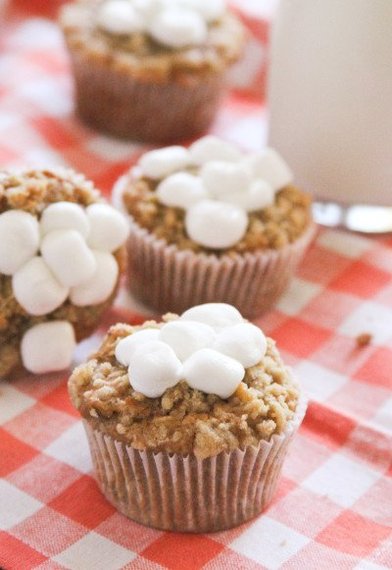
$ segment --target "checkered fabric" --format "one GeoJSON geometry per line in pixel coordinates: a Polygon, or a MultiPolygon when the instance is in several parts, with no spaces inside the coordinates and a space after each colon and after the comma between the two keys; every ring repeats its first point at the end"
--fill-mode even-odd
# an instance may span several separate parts
{"type": "MultiPolygon", "coordinates": [[[[391,453],[392,449],[392,239],[370,239],[338,231],[322,230],[284,297],[275,308],[257,322],[267,334],[275,338],[288,364],[292,365],[310,397],[308,413],[286,461],[276,497],[264,515],[236,529],[211,535],[187,535],[161,532],[137,525],[118,513],[101,495],[94,480],[87,442],[77,413],[71,406],[66,389],[66,373],[41,377],[21,376],[0,382],[0,567],[6,570],[115,570],[119,569],[170,570],[336,569],[384,570],[392,567],[391,525],[392,517],[391,453]],[[370,345],[358,347],[355,338],[362,333],[372,334],[370,345]]],[[[40,11],[44,5],[47,17],[60,2],[23,1],[13,2],[13,24],[9,20],[0,37],[0,157],[2,164],[28,166],[67,164],[87,174],[107,193],[113,182],[142,152],[142,147],[105,138],[85,128],[72,115],[72,89],[67,60],[58,30],[40,11]],[[23,13],[23,6],[29,5],[29,14],[23,13]]],[[[264,113],[258,101],[238,94],[227,101],[212,130],[248,148],[258,148],[264,142],[264,113]]],[[[77,360],[83,359],[99,342],[103,331],[110,323],[121,319],[135,324],[144,318],[124,288],[100,332],[79,346],[77,360]]]]}

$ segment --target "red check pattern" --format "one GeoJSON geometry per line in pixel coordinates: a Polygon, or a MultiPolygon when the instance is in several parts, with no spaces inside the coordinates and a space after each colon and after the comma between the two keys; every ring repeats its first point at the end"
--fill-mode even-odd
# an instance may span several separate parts
{"type": "MultiPolygon", "coordinates": [[[[286,463],[276,497],[266,513],[242,527],[215,534],[191,536],[161,532],[139,526],[116,512],[100,493],[94,481],[87,443],[78,415],[71,406],[66,391],[66,373],[37,378],[26,375],[3,380],[0,385],[0,567],[6,570],[102,570],[133,569],[205,570],[304,569],[337,569],[384,570],[392,567],[392,466],[392,239],[373,240],[339,231],[322,230],[286,294],[274,309],[258,321],[266,333],[276,338],[287,362],[293,366],[310,397],[309,410],[286,463]],[[370,345],[358,349],[355,338],[365,331],[373,336],[370,345]]],[[[115,179],[143,152],[140,146],[107,139],[83,127],[72,114],[72,83],[60,35],[50,18],[60,1],[12,1],[7,25],[0,36],[0,161],[10,166],[68,164],[86,173],[107,193],[115,179]]],[[[264,139],[264,113],[257,99],[236,94],[226,102],[212,130],[248,148],[258,148],[264,139]]],[[[144,315],[129,298],[124,288],[100,332],[81,345],[76,359],[83,359],[98,343],[105,326],[117,320],[140,322],[144,315]]],[[[249,13],[246,18],[254,39],[265,47],[266,23],[249,13]]],[[[253,10],[258,3],[247,0],[244,4],[253,10]]]]}

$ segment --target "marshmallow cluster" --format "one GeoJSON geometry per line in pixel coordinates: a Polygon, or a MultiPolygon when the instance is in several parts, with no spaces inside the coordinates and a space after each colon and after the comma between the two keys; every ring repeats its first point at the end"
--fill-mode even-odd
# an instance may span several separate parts
{"type": "Polygon", "coordinates": [[[233,246],[243,238],[247,230],[249,220],[248,213],[260,210],[273,204],[276,192],[292,182],[293,176],[288,166],[274,149],[270,148],[245,156],[234,146],[213,136],[209,135],[195,142],[189,149],[179,146],[172,146],[146,153],[141,159],[138,166],[139,173],[158,182],[156,191],[159,201],[166,206],[180,208],[186,210],[185,225],[189,237],[195,242],[205,247],[215,249],[224,249],[233,246]]]}
{"type": "Polygon", "coordinates": [[[226,5],[225,0],[106,0],[99,8],[96,19],[97,26],[108,33],[116,35],[130,35],[136,33],[147,33],[157,42],[170,48],[179,49],[187,46],[202,45],[207,39],[208,27],[211,23],[220,19],[226,11],[226,5]]]}
{"type": "MultiPolygon", "coordinates": [[[[11,277],[14,298],[29,315],[36,317],[48,315],[57,309],[69,298],[72,304],[80,307],[100,304],[109,298],[115,287],[120,269],[113,254],[125,241],[129,230],[125,217],[109,205],[97,203],[84,208],[79,205],[65,201],[51,204],[43,212],[40,220],[27,212],[16,210],[7,211],[0,215],[0,273],[11,277]]],[[[53,321],[36,326],[27,331],[22,341],[21,351],[24,367],[33,372],[41,372],[63,368],[70,362],[75,341],[72,327],[67,323],[53,321]]]]}
{"type": "Polygon", "coordinates": [[[167,389],[176,385],[180,380],[184,380],[193,388],[209,394],[214,394],[224,399],[229,398],[235,391],[245,375],[245,369],[259,363],[265,355],[267,345],[265,336],[259,328],[243,319],[238,310],[230,305],[222,303],[209,303],[194,307],[184,312],[178,320],[171,321],[156,329],[143,329],[121,340],[116,346],[115,355],[119,363],[128,368],[129,379],[133,389],[150,398],[160,397],[167,389]]]}

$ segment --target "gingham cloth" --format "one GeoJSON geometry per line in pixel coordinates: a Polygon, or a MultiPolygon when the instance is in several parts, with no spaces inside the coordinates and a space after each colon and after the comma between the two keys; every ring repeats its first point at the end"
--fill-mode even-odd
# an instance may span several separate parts
{"type": "MultiPolygon", "coordinates": [[[[286,461],[276,497],[266,512],[255,520],[233,530],[210,535],[186,535],[161,532],[142,527],[120,515],[101,495],[94,480],[87,442],[77,412],[71,407],[66,390],[66,373],[39,378],[26,375],[0,382],[0,567],[6,570],[50,569],[93,570],[140,569],[198,570],[277,569],[329,570],[342,569],[380,570],[392,567],[391,527],[392,519],[391,451],[392,447],[392,238],[370,239],[338,231],[322,230],[287,292],[275,308],[257,322],[267,334],[275,338],[287,363],[293,366],[310,397],[308,413],[286,461]],[[355,337],[364,332],[372,334],[371,344],[358,349],[355,337]]],[[[15,2],[17,19],[0,33],[0,161],[10,166],[67,164],[89,175],[104,192],[143,149],[135,145],[110,140],[84,128],[72,115],[71,81],[65,52],[57,29],[50,20],[22,16],[21,8],[52,10],[58,2],[28,0],[15,2]]],[[[212,129],[227,139],[240,142],[245,148],[258,148],[264,140],[264,113],[258,101],[244,96],[231,96],[212,129]]],[[[144,318],[126,294],[125,287],[101,331],[79,347],[78,361],[96,347],[106,326],[118,320],[140,322],[144,318]]]]}

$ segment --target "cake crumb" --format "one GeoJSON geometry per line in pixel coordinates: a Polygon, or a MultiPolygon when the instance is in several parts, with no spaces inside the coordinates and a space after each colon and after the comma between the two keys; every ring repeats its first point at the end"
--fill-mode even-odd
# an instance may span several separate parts
{"type": "Polygon", "coordinates": [[[359,334],[356,338],[356,343],[358,348],[362,348],[367,346],[371,343],[373,336],[369,333],[365,333],[367,332],[359,334]]]}

